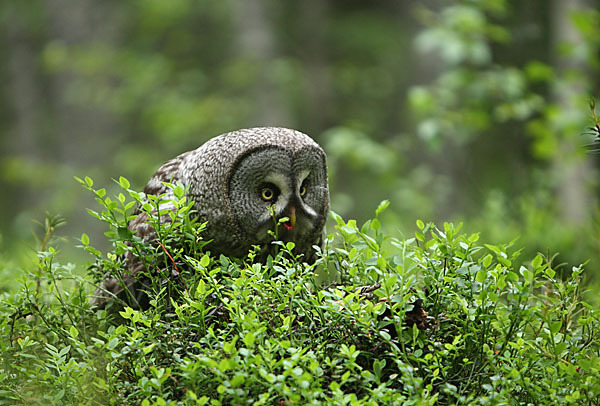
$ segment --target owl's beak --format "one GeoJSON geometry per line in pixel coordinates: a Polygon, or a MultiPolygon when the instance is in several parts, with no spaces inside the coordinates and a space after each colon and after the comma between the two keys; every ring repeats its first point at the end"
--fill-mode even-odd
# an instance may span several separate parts
{"type": "Polygon", "coordinates": [[[284,227],[289,231],[290,230],[295,226],[296,222],[296,210],[294,205],[289,206],[289,212],[287,216],[289,220],[283,223],[284,227]]]}

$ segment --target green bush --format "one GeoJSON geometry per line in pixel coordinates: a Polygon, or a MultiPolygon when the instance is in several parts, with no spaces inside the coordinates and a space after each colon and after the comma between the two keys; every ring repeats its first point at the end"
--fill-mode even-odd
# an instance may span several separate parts
{"type": "MultiPolygon", "coordinates": [[[[182,186],[173,186],[175,198],[171,224],[161,224],[159,244],[147,245],[128,232],[127,224],[140,197],[122,178],[123,193],[112,200],[88,178],[80,182],[95,195],[104,210],[90,213],[107,223],[114,251],[104,254],[93,247],[84,233],[81,246],[96,258],[83,277],[70,265],[58,264],[54,247],[39,252],[39,266],[22,277],[20,290],[2,297],[0,312],[0,403],[5,404],[76,404],[297,405],[558,404],[600,404],[600,312],[580,299],[582,267],[574,267],[561,279],[549,259],[540,254],[528,261],[519,260],[519,251],[509,245],[496,246],[480,243],[478,235],[460,235],[460,227],[445,223],[442,228],[418,221],[415,237],[403,241],[381,233],[379,215],[388,205],[384,202],[362,227],[332,214],[337,231],[329,236],[316,264],[309,266],[293,255],[293,243],[281,244],[279,253],[265,264],[253,263],[252,259],[214,258],[200,235],[204,225],[195,223],[182,186]],[[106,274],[119,277],[123,272],[122,256],[128,250],[147,260],[152,292],[148,310],[135,310],[116,302],[101,311],[90,307],[89,294],[106,274]],[[371,298],[357,287],[380,284],[371,298]]],[[[158,197],[141,208],[150,213],[160,204],[158,197]]]]}

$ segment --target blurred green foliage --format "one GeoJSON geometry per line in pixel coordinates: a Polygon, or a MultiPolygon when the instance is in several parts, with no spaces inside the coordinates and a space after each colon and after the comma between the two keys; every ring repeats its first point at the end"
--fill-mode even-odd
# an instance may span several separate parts
{"type": "Polygon", "coordinates": [[[300,2],[280,2],[265,0],[191,1],[28,1],[8,0],[0,5],[3,35],[0,68],[7,82],[0,96],[0,187],[1,275],[11,272],[35,254],[30,249],[31,219],[41,219],[46,211],[63,214],[69,224],[61,230],[68,242],[60,247],[69,253],[76,235],[103,233],[83,209],[94,204],[72,178],[90,176],[110,190],[113,180],[124,174],[138,190],[162,162],[221,133],[240,128],[268,125],[293,127],[312,135],[327,151],[331,175],[332,208],[344,216],[364,220],[380,200],[389,199],[392,203],[383,222],[388,231],[400,236],[413,234],[415,217],[439,221],[462,220],[469,232],[480,232],[490,242],[510,241],[519,236],[527,254],[560,252],[555,261],[575,265],[591,260],[586,269],[589,276],[598,275],[597,159],[582,147],[591,140],[580,134],[590,125],[588,99],[598,93],[600,62],[600,20],[596,1],[457,0],[424,2],[315,0],[300,2]]]}

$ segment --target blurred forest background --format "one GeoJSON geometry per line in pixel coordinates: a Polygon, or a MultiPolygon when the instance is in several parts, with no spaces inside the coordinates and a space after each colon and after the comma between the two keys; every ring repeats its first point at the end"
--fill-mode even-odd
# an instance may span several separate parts
{"type": "Polygon", "coordinates": [[[72,176],[91,176],[96,186],[119,189],[112,180],[124,175],[139,191],[161,163],[224,132],[255,126],[286,126],[308,133],[326,149],[330,165],[332,209],[344,217],[366,221],[383,198],[393,202],[382,220],[387,231],[401,238],[414,236],[415,220],[465,222],[463,230],[480,233],[484,242],[503,243],[519,237],[516,247],[525,247],[524,255],[560,253],[554,262],[574,265],[590,260],[587,269],[590,279],[600,280],[599,242],[598,157],[584,148],[593,138],[582,133],[592,124],[589,106],[590,96],[600,97],[600,1],[585,0],[380,0],[306,0],[302,1],[240,0],[199,1],[191,0],[10,0],[1,2],[0,185],[0,291],[10,287],[20,266],[35,259],[33,233],[40,232],[33,220],[43,221],[46,212],[63,215],[69,223],[59,230],[63,260],[83,264],[88,258],[74,248],[82,231],[91,236],[93,245],[103,246],[103,225],[88,215],[85,208],[99,208],[72,176]]]}

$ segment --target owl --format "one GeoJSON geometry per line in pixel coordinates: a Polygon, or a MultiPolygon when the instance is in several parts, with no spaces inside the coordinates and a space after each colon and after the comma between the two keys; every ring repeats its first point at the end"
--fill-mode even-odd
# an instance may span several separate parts
{"type": "MultiPolygon", "coordinates": [[[[278,219],[287,218],[277,229],[278,240],[295,243],[294,253],[310,264],[315,261],[314,245],[321,246],[324,227],[329,207],[329,195],[326,156],[322,148],[306,134],[290,129],[270,127],[237,130],[211,139],[197,149],[182,154],[162,165],[150,179],[144,189],[146,195],[166,195],[166,199],[172,198],[172,190],[165,183],[180,183],[186,188],[188,198],[193,200],[194,210],[200,222],[207,222],[203,238],[211,241],[206,249],[216,255],[222,254],[232,257],[245,257],[252,248],[258,245],[259,251],[255,260],[264,261],[275,249],[273,232],[278,219]]],[[[129,273],[124,279],[124,285],[113,278],[107,278],[93,296],[92,303],[100,305],[116,295],[123,297],[123,289],[128,288],[133,307],[142,307],[144,283],[136,279],[136,275],[144,266],[133,258],[125,260],[129,273]]],[[[132,232],[143,240],[150,242],[156,238],[156,234],[145,213],[140,213],[129,225],[132,232]]]]}

